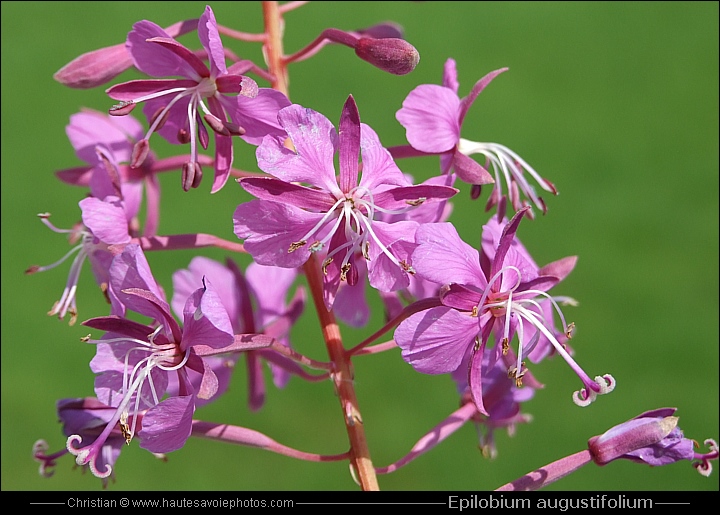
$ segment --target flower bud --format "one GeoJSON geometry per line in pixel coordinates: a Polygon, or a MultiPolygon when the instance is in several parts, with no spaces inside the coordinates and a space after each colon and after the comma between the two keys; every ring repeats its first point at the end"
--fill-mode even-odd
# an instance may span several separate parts
{"type": "Polygon", "coordinates": [[[396,75],[404,75],[414,70],[419,61],[420,57],[416,49],[409,43],[403,39],[393,38],[374,39],[370,38],[360,38],[357,42],[355,48],[355,52],[358,57],[383,70],[396,75]]]}
{"type": "Polygon", "coordinates": [[[67,64],[54,74],[53,78],[62,84],[77,89],[89,89],[106,83],[129,68],[134,64],[124,42],[120,44],[84,53],[67,64]]]}

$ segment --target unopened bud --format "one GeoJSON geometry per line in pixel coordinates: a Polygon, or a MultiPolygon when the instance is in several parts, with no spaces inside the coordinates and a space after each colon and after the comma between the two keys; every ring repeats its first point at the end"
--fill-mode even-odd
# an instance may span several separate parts
{"type": "Polygon", "coordinates": [[[106,83],[132,66],[133,62],[124,42],[120,44],[84,53],[67,64],[54,74],[53,78],[62,84],[77,89],[89,89],[106,83]]]}
{"type": "Polygon", "coordinates": [[[355,52],[358,57],[383,70],[396,75],[404,75],[414,70],[419,61],[420,57],[416,49],[409,43],[403,39],[395,38],[371,39],[373,38],[360,38],[355,47],[355,52]]]}

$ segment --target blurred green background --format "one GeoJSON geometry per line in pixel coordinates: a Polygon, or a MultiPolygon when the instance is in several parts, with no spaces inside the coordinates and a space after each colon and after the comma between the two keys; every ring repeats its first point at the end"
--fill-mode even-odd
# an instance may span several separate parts
{"type": "MultiPolygon", "coordinates": [[[[422,57],[414,73],[401,77],[390,76],[357,59],[348,47],[328,47],[310,60],[290,66],[290,99],[325,114],[336,124],[346,96],[354,94],[363,121],[375,128],[386,147],[405,143],[404,131],[393,116],[410,90],[421,83],[439,83],[446,58],[457,60],[461,95],[490,70],[509,66],[476,101],[463,126],[463,137],[506,144],[557,185],[561,195],[548,199],[549,214],[521,224],[519,236],[540,265],[574,253],[580,257],[576,269],[555,293],[576,297],[581,305],[564,312],[578,326],[572,344],[579,362],[590,374],[613,373],[619,386],[584,410],[570,401],[580,382],[560,358],[531,368],[545,386],[524,409],[535,418],[512,436],[497,432],[498,459],[486,461],[478,450],[475,428],[468,424],[432,451],[395,473],[378,479],[383,490],[478,490],[495,488],[551,461],[585,448],[587,439],[650,408],[679,407],[680,427],[698,442],[718,435],[718,4],[714,2],[601,3],[409,2],[316,2],[286,15],[285,52],[297,51],[328,26],[350,30],[389,20],[400,23],[422,57]]],[[[57,227],[70,227],[81,216],[77,204],[86,191],[59,183],[52,172],[80,164],[63,131],[70,115],[83,106],[105,111],[112,103],[102,90],[71,90],[53,82],[52,74],[80,53],[122,42],[134,22],[145,18],[164,26],[202,14],[204,2],[2,2],[2,490],[99,490],[101,481],[75,468],[70,456],[60,459],[53,478],[40,478],[30,452],[36,439],[46,439],[54,451],[66,445],[55,412],[56,399],[93,395],[93,375],[87,366],[94,349],[77,341],[87,330],[45,315],[64,288],[69,265],[35,276],[22,275],[28,265],[52,263],[69,249],[64,237],[46,230],[35,215],[49,210],[57,227]]],[[[356,490],[346,463],[312,464],[258,450],[192,439],[163,463],[133,443],[122,451],[111,488],[126,490],[356,490]]],[[[448,376],[422,376],[402,361],[398,350],[355,360],[357,391],[374,463],[382,467],[402,457],[422,435],[458,407],[454,386],[448,376]]],[[[246,406],[245,366],[239,366],[229,392],[220,401],[197,412],[197,418],[252,427],[285,444],[311,452],[333,454],[348,449],[339,406],[329,383],[306,384],[295,378],[284,391],[270,388],[265,409],[253,414],[246,406]]],[[[231,216],[236,204],[249,198],[232,182],[212,197],[208,177],[198,190],[182,193],[178,173],[162,177],[163,199],[160,233],[208,232],[233,240],[231,216]]],[[[718,490],[718,472],[705,479],[686,462],[654,469],[625,461],[601,467],[590,465],[550,487],[556,490],[718,490]]],[[[456,198],[453,220],[466,242],[478,244],[488,191],[471,203],[466,184],[456,198]]],[[[222,2],[212,5],[219,23],[248,33],[262,30],[260,3],[222,2]]],[[[317,360],[326,357],[312,308],[293,332],[296,348],[317,360]]],[[[77,299],[81,320],[108,313],[87,266],[83,271],[77,299]]],[[[188,265],[192,251],[147,255],[157,279],[171,294],[171,272],[188,265]]],[[[400,168],[421,180],[437,172],[436,158],[399,160],[400,168]]],[[[237,141],[235,166],[255,170],[253,147],[237,141]]],[[[260,46],[224,39],[225,45],[243,57],[260,60],[260,46]]],[[[348,347],[370,334],[381,320],[376,314],[367,329],[343,331],[348,347]]],[[[162,157],[175,150],[154,136],[152,147],[162,157]]],[[[225,252],[204,249],[201,254],[223,260],[225,252]]],[[[181,38],[189,46],[199,48],[195,33],[181,38]]],[[[131,70],[113,82],[140,77],[131,70]]]]}

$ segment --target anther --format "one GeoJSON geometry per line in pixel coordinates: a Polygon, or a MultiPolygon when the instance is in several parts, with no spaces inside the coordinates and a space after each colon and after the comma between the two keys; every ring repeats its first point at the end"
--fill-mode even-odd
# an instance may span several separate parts
{"type": "MultiPolygon", "coordinates": [[[[299,240],[301,241],[291,243],[290,247],[288,249],[288,253],[291,253],[307,244],[307,240],[299,240]]],[[[313,246],[318,245],[316,244],[320,242],[317,242],[313,244],[313,246]]],[[[313,251],[313,248],[311,247],[310,251],[313,251]]]]}
{"type": "Polygon", "coordinates": [[[131,101],[123,101],[119,103],[112,106],[109,110],[109,114],[112,116],[123,116],[129,114],[136,106],[135,102],[131,101]]]}

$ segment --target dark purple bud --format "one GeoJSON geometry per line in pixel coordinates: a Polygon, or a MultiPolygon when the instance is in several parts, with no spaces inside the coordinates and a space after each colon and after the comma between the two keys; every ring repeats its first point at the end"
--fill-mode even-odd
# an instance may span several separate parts
{"type": "Polygon", "coordinates": [[[149,141],[146,139],[141,139],[134,145],[131,157],[131,168],[136,168],[142,165],[148,154],[150,149],[149,145],[149,141]]]}
{"type": "Polygon", "coordinates": [[[374,39],[370,38],[360,38],[355,47],[355,52],[358,57],[383,70],[396,75],[404,75],[414,70],[419,61],[420,57],[418,51],[409,43],[403,39],[395,38],[374,39]]]}
{"type": "Polygon", "coordinates": [[[123,101],[119,103],[112,106],[109,110],[109,114],[112,116],[124,116],[128,114],[135,108],[136,104],[132,101],[123,101]]]}
{"type": "Polygon", "coordinates": [[[224,136],[230,136],[231,134],[230,132],[219,118],[213,115],[208,113],[203,116],[203,118],[213,131],[224,136]]]}
{"type": "Polygon", "coordinates": [[[482,185],[477,184],[473,184],[471,187],[470,196],[472,200],[477,200],[480,196],[482,192],[482,185]]]}

